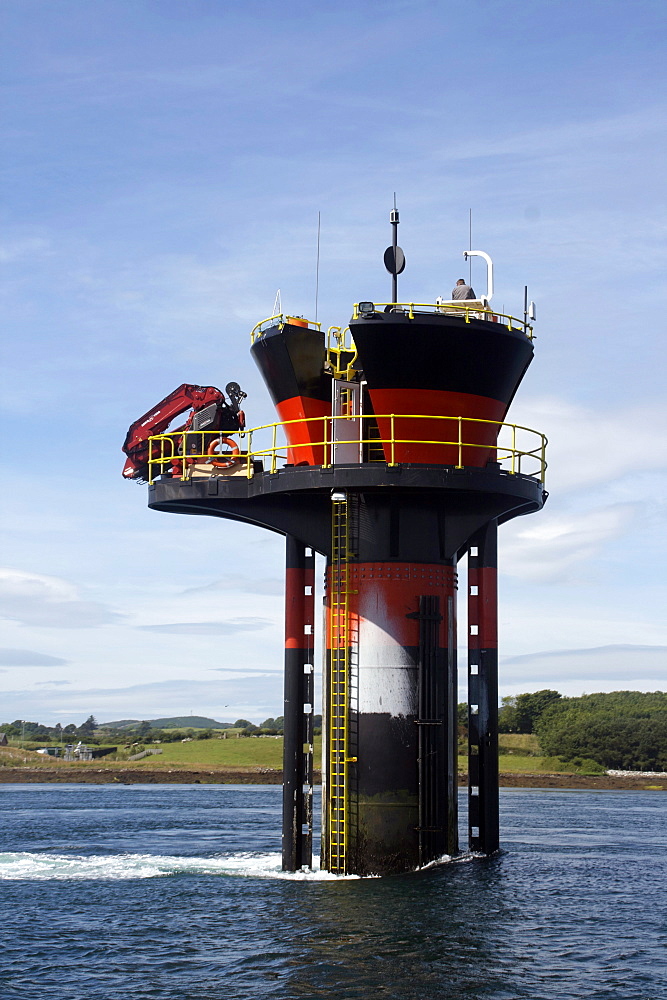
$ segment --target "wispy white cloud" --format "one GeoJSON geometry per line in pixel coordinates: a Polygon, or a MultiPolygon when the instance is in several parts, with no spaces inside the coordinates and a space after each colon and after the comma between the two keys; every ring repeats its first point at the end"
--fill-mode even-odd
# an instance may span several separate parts
{"type": "Polygon", "coordinates": [[[3,693],[3,709],[6,717],[39,717],[36,721],[48,722],[87,716],[92,713],[97,719],[126,717],[139,718],[156,718],[193,713],[212,717],[219,721],[229,721],[241,717],[259,720],[280,714],[282,699],[282,675],[269,672],[251,677],[222,678],[205,681],[177,679],[113,688],[96,688],[84,689],[71,686],[64,690],[55,689],[34,691],[27,694],[19,689],[3,693]]]}
{"type": "Polygon", "coordinates": [[[511,420],[523,424],[525,416],[529,426],[538,426],[549,438],[547,454],[549,464],[548,487],[562,492],[581,490],[624,477],[634,472],[650,470],[654,473],[667,468],[667,434],[660,432],[667,424],[667,402],[663,399],[650,399],[635,405],[620,404],[610,408],[590,408],[575,402],[554,396],[547,398],[526,398],[513,408],[511,420]]]}
{"type": "Polygon", "coordinates": [[[0,262],[7,264],[15,262],[30,262],[55,253],[48,239],[37,237],[25,237],[0,243],[0,262]]]}
{"type": "Polygon", "coordinates": [[[277,578],[263,578],[259,577],[255,579],[247,576],[234,574],[233,576],[223,578],[201,586],[184,590],[182,594],[199,594],[214,591],[233,591],[239,593],[243,593],[279,596],[284,594],[284,581],[277,578]]]}
{"type": "Polygon", "coordinates": [[[38,667],[61,666],[66,665],[68,661],[62,658],[26,649],[17,649],[4,647],[0,649],[0,664],[4,666],[19,667],[38,667]]]}
{"type": "Polygon", "coordinates": [[[667,646],[649,646],[626,644],[620,644],[578,649],[561,649],[510,657],[501,657],[500,671],[504,690],[512,689],[519,685],[524,685],[523,690],[537,690],[544,687],[553,687],[560,690],[566,684],[569,690],[574,682],[577,693],[584,691],[617,689],[648,690],[663,688],[667,674],[667,646]]]}
{"type": "Polygon", "coordinates": [[[209,668],[216,673],[243,675],[256,673],[265,675],[278,674],[283,675],[283,670],[282,666],[273,669],[261,668],[257,668],[245,666],[230,666],[226,667],[221,667],[209,668]]]}
{"type": "Polygon", "coordinates": [[[135,626],[143,630],[175,635],[191,635],[202,636],[231,635],[242,632],[253,632],[269,627],[274,623],[269,620],[258,618],[232,620],[225,622],[182,622],[135,626]]]}
{"type": "Polygon", "coordinates": [[[665,104],[654,102],[642,108],[619,114],[592,116],[589,111],[578,118],[571,117],[553,124],[543,122],[537,127],[511,130],[499,129],[498,134],[481,137],[470,135],[450,137],[446,147],[441,149],[437,155],[447,160],[486,159],[500,157],[509,157],[516,161],[517,153],[521,152],[522,160],[539,160],[543,165],[547,156],[568,154],[567,161],[577,163],[582,156],[588,158],[605,153],[610,144],[617,145],[632,141],[639,142],[652,136],[657,140],[662,141],[661,123],[665,114],[665,104]],[[573,144],[579,146],[578,155],[573,162],[570,155],[573,144]]]}
{"type": "Polygon", "coordinates": [[[503,528],[503,541],[502,572],[508,575],[536,581],[555,581],[564,580],[579,567],[589,562],[604,545],[622,536],[635,512],[637,506],[630,504],[617,504],[609,507],[568,514],[549,513],[548,509],[533,518],[520,520],[503,528]]]}
{"type": "Polygon", "coordinates": [[[79,600],[77,588],[66,581],[55,577],[8,569],[0,569],[0,616],[27,626],[43,628],[84,629],[115,623],[123,616],[97,602],[79,600]]]}

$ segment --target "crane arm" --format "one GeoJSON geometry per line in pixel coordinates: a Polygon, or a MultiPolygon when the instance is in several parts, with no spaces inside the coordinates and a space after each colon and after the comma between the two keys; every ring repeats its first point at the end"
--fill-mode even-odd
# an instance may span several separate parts
{"type": "Polygon", "coordinates": [[[148,470],[149,448],[148,440],[151,436],[163,433],[174,419],[183,413],[190,411],[189,418],[180,430],[188,429],[194,415],[209,406],[215,407],[215,414],[211,422],[212,428],[223,421],[230,426],[224,429],[234,430],[243,429],[244,417],[238,406],[245,395],[234,382],[228,385],[230,403],[226,402],[224,394],[217,387],[182,384],[152,408],[130,425],[122,449],[127,458],[122,475],[128,479],[145,479],[148,470]]]}

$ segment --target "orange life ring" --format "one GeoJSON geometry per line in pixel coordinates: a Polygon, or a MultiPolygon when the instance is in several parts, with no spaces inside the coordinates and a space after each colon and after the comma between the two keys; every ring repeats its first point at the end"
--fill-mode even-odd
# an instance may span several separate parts
{"type": "Polygon", "coordinates": [[[229,468],[235,464],[239,459],[240,451],[238,444],[231,438],[223,437],[212,441],[207,450],[207,456],[214,456],[217,454],[215,450],[218,446],[225,444],[231,448],[231,456],[227,459],[215,460],[215,457],[210,457],[207,462],[218,468],[229,468]]]}

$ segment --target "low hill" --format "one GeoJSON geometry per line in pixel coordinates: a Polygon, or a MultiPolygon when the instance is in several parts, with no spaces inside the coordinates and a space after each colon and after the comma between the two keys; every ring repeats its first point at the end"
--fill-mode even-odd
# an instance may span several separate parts
{"type": "Polygon", "coordinates": [[[197,716],[186,716],[184,717],[162,718],[148,720],[126,719],[98,724],[100,728],[133,729],[140,725],[143,721],[147,721],[153,729],[191,728],[196,729],[223,729],[232,728],[232,723],[219,722],[213,719],[197,716]]]}

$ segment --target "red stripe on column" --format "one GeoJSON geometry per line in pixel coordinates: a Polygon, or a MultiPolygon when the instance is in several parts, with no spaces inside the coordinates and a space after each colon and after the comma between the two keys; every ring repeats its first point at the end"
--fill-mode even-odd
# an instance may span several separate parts
{"type": "Polygon", "coordinates": [[[308,645],[305,638],[304,590],[305,574],[303,568],[287,568],[285,575],[285,648],[302,649],[308,645]]]}
{"type": "Polygon", "coordinates": [[[468,576],[469,588],[477,587],[477,595],[470,594],[468,599],[469,617],[469,648],[474,649],[494,649],[498,647],[497,602],[497,572],[495,568],[486,567],[480,568],[474,568],[470,567],[468,576]],[[477,633],[472,631],[473,626],[477,628],[477,633]]]}
{"type": "Polygon", "coordinates": [[[482,649],[498,648],[497,597],[497,572],[495,568],[484,567],[477,570],[480,599],[478,601],[478,646],[482,649]]]}
{"type": "MultiPolygon", "coordinates": [[[[382,642],[383,633],[389,645],[417,646],[419,642],[419,621],[405,617],[417,609],[419,596],[431,593],[440,595],[454,593],[457,583],[457,575],[454,567],[446,565],[398,562],[372,562],[348,564],[348,587],[350,592],[348,600],[349,632],[356,634],[360,622],[369,621],[381,627],[382,631],[376,638],[376,644],[382,642]]],[[[332,624],[327,600],[327,637],[331,636],[332,624]]],[[[331,581],[329,569],[327,590],[330,594],[331,581]]]]}

